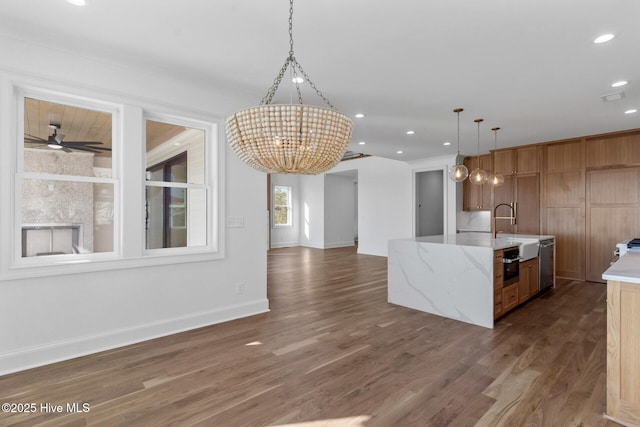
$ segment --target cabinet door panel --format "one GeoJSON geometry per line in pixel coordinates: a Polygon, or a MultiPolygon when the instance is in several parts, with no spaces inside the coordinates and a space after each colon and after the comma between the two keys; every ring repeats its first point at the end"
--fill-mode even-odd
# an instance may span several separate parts
{"type": "Polygon", "coordinates": [[[585,209],[582,207],[546,208],[546,229],[545,234],[556,235],[556,276],[580,280],[584,280],[585,270],[584,266],[585,250],[585,209]]]}
{"type": "Polygon", "coordinates": [[[503,174],[513,174],[515,171],[515,163],[514,159],[515,155],[515,151],[512,149],[508,149],[506,150],[499,150],[494,152],[494,160],[495,172],[503,174]]]}
{"type": "Polygon", "coordinates": [[[586,248],[587,258],[586,279],[591,281],[604,282],[601,276],[614,260],[613,251],[617,243],[636,237],[640,223],[640,168],[630,168],[589,171],[587,175],[586,248]]]}
{"type": "Polygon", "coordinates": [[[532,146],[534,147],[528,147],[516,149],[516,169],[517,173],[535,173],[539,172],[538,147],[532,146]]]}
{"type": "MultiPolygon", "coordinates": [[[[504,185],[494,188],[494,208],[500,204],[503,203],[509,204],[515,202],[514,193],[514,175],[506,175],[504,185]]],[[[496,221],[496,231],[504,233],[515,233],[515,226],[511,224],[509,220],[500,219],[496,221]]],[[[501,217],[505,217],[510,216],[511,212],[509,208],[502,206],[496,210],[496,216],[501,217]]]]}
{"type": "Polygon", "coordinates": [[[518,175],[515,177],[516,185],[515,187],[516,195],[515,199],[517,203],[517,225],[516,229],[518,234],[540,234],[540,205],[539,182],[539,178],[538,174],[533,174],[529,175],[518,175]]]}

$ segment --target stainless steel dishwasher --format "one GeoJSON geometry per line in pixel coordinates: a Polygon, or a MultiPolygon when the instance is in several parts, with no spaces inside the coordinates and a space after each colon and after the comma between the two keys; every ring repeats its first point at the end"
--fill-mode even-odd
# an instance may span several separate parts
{"type": "Polygon", "coordinates": [[[555,239],[548,239],[544,240],[540,240],[539,245],[539,291],[544,291],[552,287],[555,287],[555,239]]]}

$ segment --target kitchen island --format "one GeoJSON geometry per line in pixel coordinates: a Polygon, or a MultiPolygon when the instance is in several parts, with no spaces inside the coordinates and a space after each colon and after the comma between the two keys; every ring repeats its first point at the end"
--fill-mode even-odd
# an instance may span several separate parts
{"type": "MultiPolygon", "coordinates": [[[[496,305],[503,303],[497,299],[502,297],[502,254],[505,249],[518,248],[520,244],[516,235],[495,239],[488,233],[474,233],[420,237],[408,239],[389,240],[388,263],[388,302],[414,309],[493,329],[496,305]]],[[[512,303],[513,295],[504,294],[512,303]]],[[[552,236],[534,236],[541,240],[552,236]]],[[[516,292],[515,297],[517,306],[518,300],[516,292]]]]}
{"type": "Polygon", "coordinates": [[[640,281],[640,251],[629,251],[610,267],[602,276],[607,282],[607,402],[606,417],[624,425],[640,425],[640,281]]]}

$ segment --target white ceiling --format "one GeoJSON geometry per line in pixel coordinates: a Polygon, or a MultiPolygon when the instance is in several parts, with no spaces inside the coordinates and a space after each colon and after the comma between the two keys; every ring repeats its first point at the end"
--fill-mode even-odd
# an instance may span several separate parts
{"type": "MultiPolygon", "coordinates": [[[[625,109],[640,108],[640,0],[297,0],[294,6],[294,36],[296,57],[317,87],[342,112],[350,116],[362,111],[366,117],[356,122],[349,150],[404,160],[456,153],[456,115],[451,110],[461,106],[461,153],[468,155],[476,154],[477,129],[473,119],[482,117],[480,151],[485,153],[494,146],[492,127],[499,126],[498,147],[520,145],[640,127],[640,113],[624,115],[625,109]],[[626,98],[605,104],[599,97],[618,90],[609,85],[623,79],[631,82],[623,88],[626,98]],[[598,46],[591,41],[605,31],[616,34],[615,40],[598,46]],[[442,146],[446,139],[454,143],[448,147],[442,146]],[[404,133],[411,129],[417,133],[410,136],[404,133]]],[[[2,0],[0,11],[0,34],[112,61],[122,62],[197,82],[209,91],[219,85],[238,89],[237,104],[228,106],[228,113],[260,103],[288,55],[288,0],[199,0],[177,1],[137,0],[89,0],[86,7],[76,7],[63,0],[2,0]]],[[[277,95],[282,102],[289,102],[290,86],[285,81],[277,95]]],[[[322,100],[310,92],[304,92],[305,103],[322,104],[322,100]]]]}

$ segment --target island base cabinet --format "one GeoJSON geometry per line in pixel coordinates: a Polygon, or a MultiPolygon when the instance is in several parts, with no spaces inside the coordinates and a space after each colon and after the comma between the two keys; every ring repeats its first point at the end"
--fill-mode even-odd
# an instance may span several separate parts
{"type": "Polygon", "coordinates": [[[518,293],[518,283],[516,283],[503,288],[502,293],[502,303],[503,313],[505,313],[517,306],[519,304],[518,293]]]}
{"type": "Polygon", "coordinates": [[[609,280],[607,287],[607,402],[606,417],[627,426],[640,426],[640,285],[617,281],[609,280]]]}

